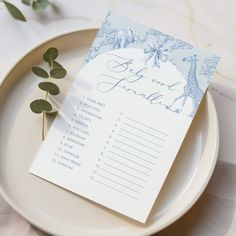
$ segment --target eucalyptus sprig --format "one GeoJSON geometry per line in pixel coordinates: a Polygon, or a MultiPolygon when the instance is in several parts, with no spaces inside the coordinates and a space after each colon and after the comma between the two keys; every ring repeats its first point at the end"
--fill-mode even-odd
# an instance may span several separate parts
{"type": "MultiPolygon", "coordinates": [[[[0,0],[0,2],[4,3],[5,6],[8,11],[12,16],[13,17],[18,20],[22,21],[26,21],[26,19],[23,13],[13,4],[8,1],[2,0],[0,0]]],[[[49,6],[50,4],[49,0],[21,0],[22,3],[26,5],[31,7],[34,11],[43,10],[49,6]]]]}
{"type": "Polygon", "coordinates": [[[58,112],[53,108],[53,106],[49,100],[49,95],[58,95],[60,92],[60,90],[56,83],[51,82],[55,79],[61,79],[65,77],[67,73],[66,69],[59,63],[56,60],[58,56],[58,51],[56,48],[52,47],[48,49],[47,49],[45,53],[43,55],[43,59],[49,66],[49,72],[44,69],[40,67],[32,67],[32,72],[39,77],[40,77],[47,81],[39,82],[38,86],[41,90],[45,91],[45,98],[41,99],[37,99],[31,102],[30,107],[33,113],[40,114],[42,113],[42,140],[44,140],[45,136],[45,122],[46,114],[54,114],[58,112]]]}
{"type": "Polygon", "coordinates": [[[38,10],[43,10],[47,8],[50,4],[51,3],[47,0],[21,0],[22,3],[26,5],[31,7],[32,9],[37,11],[38,10]]]}

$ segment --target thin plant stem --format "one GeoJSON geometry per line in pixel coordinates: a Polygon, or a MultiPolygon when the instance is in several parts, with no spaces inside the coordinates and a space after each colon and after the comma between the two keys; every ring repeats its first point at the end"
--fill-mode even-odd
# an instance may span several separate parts
{"type": "MultiPolygon", "coordinates": [[[[42,141],[44,141],[45,137],[45,111],[43,111],[42,126],[42,141]]],[[[48,90],[46,93],[45,100],[48,101],[48,90]]],[[[50,82],[51,77],[47,78],[49,79],[50,82]]],[[[51,65],[52,65],[52,59],[51,61],[51,65]]],[[[52,66],[49,67],[51,68],[52,66]]]]}
{"type": "MultiPolygon", "coordinates": [[[[42,141],[44,141],[45,137],[45,111],[43,111],[43,115],[42,126],[42,141]]],[[[48,96],[48,90],[46,93],[45,99],[47,102],[48,96]]]]}
{"type": "Polygon", "coordinates": [[[47,90],[45,99],[47,102],[48,96],[48,92],[47,90]]]}
{"type": "Polygon", "coordinates": [[[43,114],[42,125],[42,141],[44,141],[45,135],[45,113],[43,110],[43,114]]]}

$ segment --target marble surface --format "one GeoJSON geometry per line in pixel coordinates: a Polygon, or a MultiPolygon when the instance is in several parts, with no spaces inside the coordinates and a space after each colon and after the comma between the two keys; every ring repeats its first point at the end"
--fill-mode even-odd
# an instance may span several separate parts
{"type": "MultiPolygon", "coordinates": [[[[208,187],[200,199],[191,210],[178,221],[158,234],[158,236],[171,235],[198,235],[231,236],[236,235],[236,149],[235,141],[236,137],[236,72],[235,68],[236,42],[236,0],[215,1],[211,0],[200,0],[196,1],[184,0],[95,0],[52,0],[53,4],[44,11],[36,14],[28,7],[21,4],[19,0],[13,1],[24,13],[28,20],[26,24],[12,19],[0,1],[0,79],[8,71],[20,57],[39,43],[52,37],[69,31],[99,26],[105,14],[110,10],[125,15],[134,20],[187,41],[197,46],[213,52],[222,58],[210,87],[217,109],[220,127],[220,148],[217,166],[208,187]]],[[[46,235],[34,228],[5,203],[0,196],[0,235],[8,236],[16,235],[23,236],[46,235]]]]}

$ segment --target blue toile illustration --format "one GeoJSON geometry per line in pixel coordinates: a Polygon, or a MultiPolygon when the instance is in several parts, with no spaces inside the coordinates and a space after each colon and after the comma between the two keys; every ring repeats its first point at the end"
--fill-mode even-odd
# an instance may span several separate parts
{"type": "Polygon", "coordinates": [[[197,48],[190,44],[154,29],[147,27],[113,13],[109,12],[106,17],[99,31],[98,31],[96,39],[93,43],[84,62],[88,63],[99,55],[106,52],[118,49],[129,48],[138,48],[143,50],[145,65],[159,69],[162,63],[168,62],[174,65],[181,73],[184,77],[186,82],[182,92],[171,101],[165,108],[177,114],[182,112],[187,101],[191,101],[192,105],[192,110],[188,115],[192,118],[196,112],[212,76],[220,59],[220,58],[205,51],[197,48]]]}

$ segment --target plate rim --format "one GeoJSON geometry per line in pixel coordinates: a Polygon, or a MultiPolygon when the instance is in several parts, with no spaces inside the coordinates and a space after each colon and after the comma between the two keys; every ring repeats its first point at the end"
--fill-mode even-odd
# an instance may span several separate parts
{"type": "MultiPolygon", "coordinates": [[[[170,221],[163,224],[163,229],[162,227],[159,231],[151,230],[150,229],[150,234],[153,234],[158,232],[164,229],[174,223],[190,210],[193,206],[199,199],[205,190],[211,178],[215,168],[219,151],[219,144],[220,140],[219,135],[219,127],[218,116],[216,110],[214,101],[212,96],[209,90],[207,90],[205,94],[205,95],[210,102],[213,110],[215,114],[214,119],[215,117],[215,122],[216,134],[215,139],[216,137],[215,147],[213,156],[212,160],[213,160],[211,167],[209,170],[207,177],[206,177],[204,182],[200,189],[198,191],[194,198],[180,211],[178,215],[177,213],[170,221]]],[[[196,174],[195,172],[194,176],[196,174]]]]}
{"type": "MultiPolygon", "coordinates": [[[[178,214],[175,214],[175,216],[161,225],[160,229],[155,229],[155,223],[153,226],[154,228],[151,228],[145,232],[141,230],[142,232],[136,234],[142,236],[151,234],[156,233],[160,231],[168,226],[172,224],[185,214],[196,202],[202,194],[206,187],[213,173],[216,164],[219,148],[219,127],[218,118],[214,102],[211,94],[209,90],[207,90],[205,96],[211,106],[211,110],[215,113],[211,116],[215,118],[214,124],[215,134],[215,148],[212,155],[212,163],[205,180],[198,191],[189,203],[182,207],[178,214]]],[[[67,36],[81,32],[92,31],[96,31],[99,29],[95,26],[91,26],[86,28],[74,30],[58,34],[47,39],[37,44],[18,57],[17,59],[10,67],[0,78],[0,88],[9,76],[9,75],[20,62],[26,57],[31,54],[35,50],[43,46],[51,41],[67,36]]],[[[51,234],[55,235],[59,232],[54,232],[49,229],[44,228],[43,225],[38,224],[35,220],[31,219],[29,215],[25,214],[23,210],[14,203],[4,190],[0,183],[0,194],[7,203],[19,214],[28,222],[33,225],[45,232],[51,234]]],[[[191,185],[191,180],[189,184],[191,185]]]]}

